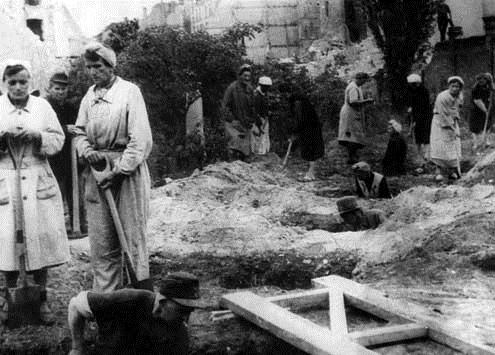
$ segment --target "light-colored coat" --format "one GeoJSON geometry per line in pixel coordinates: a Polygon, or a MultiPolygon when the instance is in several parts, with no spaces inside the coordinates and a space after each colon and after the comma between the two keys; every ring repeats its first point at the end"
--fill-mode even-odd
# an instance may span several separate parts
{"type": "Polygon", "coordinates": [[[444,167],[456,168],[461,157],[461,144],[459,124],[460,116],[460,109],[463,103],[463,98],[462,93],[456,98],[451,95],[447,89],[438,95],[434,107],[434,114],[432,122],[430,139],[431,149],[431,158],[435,163],[444,167]]]}
{"type": "MultiPolygon", "coordinates": [[[[21,178],[21,187],[23,198],[26,243],[27,251],[26,266],[27,270],[36,270],[65,263],[69,260],[69,251],[65,225],[63,204],[59,187],[47,160],[47,156],[55,154],[61,150],[64,142],[64,134],[56,115],[48,102],[41,98],[30,96],[25,109],[18,109],[12,105],[6,94],[0,97],[0,130],[5,130],[12,126],[22,125],[40,132],[42,143],[39,152],[30,144],[26,146],[22,167],[21,178]]],[[[19,265],[15,253],[15,232],[14,209],[13,204],[16,190],[15,171],[12,160],[7,150],[0,152],[0,266],[0,270],[7,271],[19,270],[19,265]]]]}
{"type": "Polygon", "coordinates": [[[350,142],[365,145],[364,120],[364,114],[362,108],[358,107],[359,108],[352,107],[351,104],[364,100],[362,89],[353,81],[346,87],[345,94],[345,102],[341,109],[340,114],[338,137],[338,141],[345,142],[350,142]]]}
{"type": "MultiPolygon", "coordinates": [[[[126,236],[130,254],[135,266],[138,280],[149,279],[149,267],[146,234],[147,219],[149,214],[150,177],[146,161],[152,149],[152,136],[145,104],[141,91],[136,85],[118,77],[115,82],[102,98],[98,98],[94,85],[90,87],[81,104],[76,125],[80,131],[76,142],[79,155],[84,157],[89,150],[97,150],[106,154],[112,159],[114,164],[125,176],[121,185],[112,189],[126,236]]],[[[88,167],[84,172],[86,179],[85,191],[87,207],[88,227],[93,268],[95,274],[93,286],[94,291],[111,291],[121,286],[122,276],[122,262],[120,246],[104,195],[100,190],[88,167]]]]}

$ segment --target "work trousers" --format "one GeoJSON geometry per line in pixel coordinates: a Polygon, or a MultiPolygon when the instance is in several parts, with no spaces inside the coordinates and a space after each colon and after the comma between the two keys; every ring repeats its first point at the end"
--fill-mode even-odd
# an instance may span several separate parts
{"type": "MultiPolygon", "coordinates": [[[[124,273],[122,251],[110,210],[103,191],[98,187],[92,174],[87,168],[85,172],[86,184],[85,190],[91,260],[94,275],[93,288],[94,292],[110,292],[122,287],[124,280],[124,273]]],[[[144,163],[130,176],[124,178],[121,184],[111,188],[126,237],[130,256],[133,262],[138,281],[149,279],[149,265],[146,238],[146,224],[149,208],[149,192],[150,183],[147,165],[144,163]]]]}

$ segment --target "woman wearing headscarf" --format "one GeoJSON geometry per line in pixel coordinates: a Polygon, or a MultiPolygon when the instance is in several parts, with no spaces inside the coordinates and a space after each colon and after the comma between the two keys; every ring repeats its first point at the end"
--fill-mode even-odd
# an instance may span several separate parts
{"type": "Polygon", "coordinates": [[[427,89],[422,82],[421,76],[414,73],[407,77],[408,86],[407,99],[408,112],[410,115],[411,121],[411,134],[414,134],[414,138],[419,154],[424,161],[428,160],[428,148],[430,141],[430,136],[432,116],[432,106],[430,102],[430,95],[427,89]]]}
{"type": "Polygon", "coordinates": [[[462,89],[464,85],[464,81],[458,76],[453,76],[448,79],[448,89],[441,92],[437,97],[435,101],[430,140],[431,144],[431,160],[437,167],[435,181],[442,181],[446,177],[455,179],[460,177],[461,142],[459,125],[460,117],[460,110],[463,104],[463,98],[462,89]]]}
{"type": "Polygon", "coordinates": [[[395,120],[389,120],[388,131],[390,135],[389,140],[385,154],[382,163],[383,168],[383,172],[385,176],[391,176],[402,175],[406,173],[405,165],[407,153],[407,144],[404,138],[401,133],[402,131],[402,125],[395,120]]]}
{"type": "Polygon", "coordinates": [[[476,151],[477,148],[482,148],[482,145],[487,142],[482,142],[483,136],[484,130],[485,128],[485,123],[488,131],[491,127],[492,123],[491,112],[490,113],[493,98],[492,93],[494,89],[493,84],[493,79],[491,73],[484,73],[477,75],[475,84],[472,90],[472,95],[471,95],[473,106],[471,112],[469,124],[470,130],[473,135],[473,147],[476,151]]]}
{"type": "Polygon", "coordinates": [[[48,275],[47,269],[69,261],[69,251],[65,226],[63,203],[58,185],[47,158],[61,151],[64,141],[64,134],[54,111],[46,100],[29,94],[31,81],[30,67],[28,63],[16,60],[8,60],[1,75],[7,94],[0,97],[0,268],[4,273],[8,288],[16,288],[19,274],[20,261],[16,253],[16,232],[14,212],[15,193],[19,187],[16,183],[14,163],[9,153],[9,145],[20,152],[23,148],[21,185],[23,216],[24,241],[26,250],[25,261],[26,270],[33,275],[35,282],[41,287],[41,320],[46,323],[53,323],[54,317],[47,302],[47,292],[46,288],[48,275]]]}
{"type": "Polygon", "coordinates": [[[369,78],[368,74],[364,73],[357,73],[354,80],[348,85],[345,91],[345,102],[341,109],[340,114],[338,137],[338,142],[346,148],[348,152],[348,163],[353,164],[358,160],[357,153],[358,150],[365,146],[364,117],[364,113],[363,111],[364,105],[373,101],[373,99],[365,99],[361,87],[369,78]]]}
{"type": "Polygon", "coordinates": [[[225,120],[225,130],[228,141],[229,160],[239,159],[244,160],[249,156],[251,151],[250,142],[250,132],[255,121],[254,102],[254,89],[251,82],[252,78],[252,71],[251,66],[245,64],[240,67],[237,80],[231,83],[225,92],[222,103],[222,108],[224,112],[225,120]]]}
{"type": "Polygon", "coordinates": [[[129,255],[133,262],[140,288],[152,290],[152,283],[150,279],[146,232],[149,213],[150,185],[150,175],[146,161],[152,149],[152,136],[145,103],[140,90],[136,85],[115,75],[116,55],[111,49],[98,43],[89,45],[85,48],[84,57],[85,66],[94,83],[88,90],[81,103],[76,124],[77,131],[76,144],[79,155],[86,161],[87,166],[84,172],[86,201],[91,260],[94,275],[93,282],[93,290],[100,292],[109,292],[123,286],[123,270],[122,253],[117,233],[104,195],[91,172],[90,165],[104,165],[109,161],[113,170],[100,185],[104,187],[110,186],[116,201],[117,208],[127,240],[129,255]]]}

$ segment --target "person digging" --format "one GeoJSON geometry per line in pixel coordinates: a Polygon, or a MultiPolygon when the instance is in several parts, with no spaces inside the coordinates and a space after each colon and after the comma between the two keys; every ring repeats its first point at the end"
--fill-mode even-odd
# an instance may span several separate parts
{"type": "Polygon", "coordinates": [[[85,325],[88,320],[94,319],[98,326],[97,354],[142,355],[177,355],[188,354],[189,346],[189,339],[187,325],[191,313],[197,308],[207,307],[200,298],[199,289],[199,281],[194,275],[184,272],[176,272],[168,275],[161,283],[159,292],[153,292],[146,290],[126,289],[105,293],[82,291],[70,301],[68,309],[68,321],[72,338],[72,349],[68,355],[80,355],[85,354],[84,343],[84,331],[85,325]]]}
{"type": "Polygon", "coordinates": [[[386,178],[382,175],[376,172],[372,172],[369,164],[363,161],[357,163],[352,166],[352,171],[355,178],[356,192],[358,196],[366,199],[371,198],[390,198],[392,197],[387,184],[386,178]]]}
{"type": "Polygon", "coordinates": [[[385,221],[385,216],[383,211],[376,209],[364,210],[360,207],[358,205],[356,197],[351,196],[341,198],[336,202],[338,211],[340,216],[344,221],[345,226],[344,230],[349,231],[358,231],[362,230],[375,229],[385,221]]]}

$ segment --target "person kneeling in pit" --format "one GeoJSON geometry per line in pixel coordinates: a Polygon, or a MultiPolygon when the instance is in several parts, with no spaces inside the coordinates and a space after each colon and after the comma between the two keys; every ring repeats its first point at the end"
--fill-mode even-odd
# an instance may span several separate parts
{"type": "Polygon", "coordinates": [[[189,348],[189,341],[187,325],[190,314],[196,308],[205,308],[204,303],[200,300],[199,289],[199,281],[194,275],[183,272],[177,272],[168,275],[162,282],[158,294],[147,290],[129,289],[123,289],[107,293],[100,293],[88,291],[81,292],[70,301],[68,319],[72,337],[72,349],[69,355],[80,355],[85,354],[83,345],[85,324],[87,320],[94,319],[98,325],[99,332],[98,337],[97,354],[139,355],[172,354],[177,355],[188,354],[189,348]]]}
{"type": "Polygon", "coordinates": [[[352,170],[355,177],[356,192],[358,196],[366,199],[373,198],[391,198],[392,196],[389,190],[386,178],[382,175],[376,172],[372,172],[369,164],[365,162],[358,162],[352,166],[352,170]]]}
{"type": "Polygon", "coordinates": [[[352,196],[337,199],[337,206],[340,216],[344,221],[345,226],[344,230],[349,231],[357,231],[377,228],[381,224],[385,221],[385,216],[383,211],[376,209],[364,210],[358,206],[356,197],[352,196]]]}

